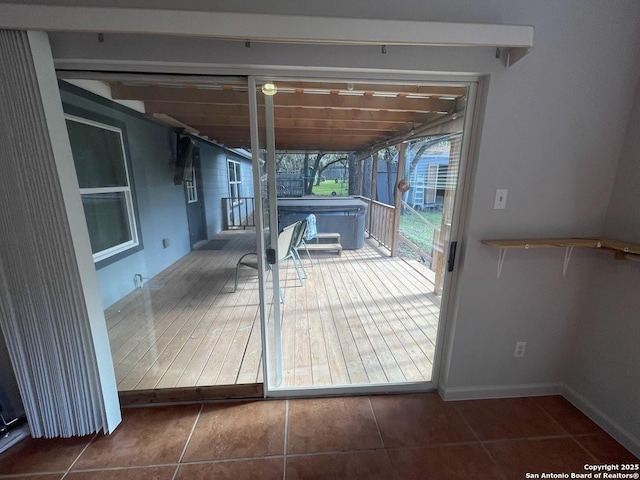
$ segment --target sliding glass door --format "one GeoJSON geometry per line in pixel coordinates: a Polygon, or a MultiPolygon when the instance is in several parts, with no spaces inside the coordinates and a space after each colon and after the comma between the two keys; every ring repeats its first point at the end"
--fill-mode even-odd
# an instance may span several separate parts
{"type": "Polygon", "coordinates": [[[281,291],[280,282],[278,239],[277,195],[275,180],[275,146],[272,97],[264,94],[266,82],[249,77],[249,105],[251,124],[251,148],[253,160],[255,219],[257,234],[256,248],[259,277],[260,310],[263,346],[263,370],[265,391],[278,388],[282,385],[281,324],[281,302],[284,298],[281,291]]]}
{"type": "Polygon", "coordinates": [[[252,149],[254,156],[254,181],[260,212],[258,253],[262,262],[261,287],[266,394],[273,396],[380,391],[426,390],[434,387],[442,332],[455,264],[462,203],[461,186],[467,171],[466,162],[475,85],[398,82],[300,80],[249,78],[252,113],[252,149]],[[278,234],[301,221],[311,221],[313,231],[292,255],[277,250],[278,234]]]}

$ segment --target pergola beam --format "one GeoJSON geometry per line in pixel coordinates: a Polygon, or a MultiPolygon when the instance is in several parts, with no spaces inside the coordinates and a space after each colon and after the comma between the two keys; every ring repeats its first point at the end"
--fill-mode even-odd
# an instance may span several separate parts
{"type": "MultiPolygon", "coordinates": [[[[274,106],[276,119],[296,119],[300,118],[311,120],[334,120],[405,123],[409,122],[422,123],[432,118],[439,118],[440,114],[426,114],[406,112],[382,112],[358,110],[344,110],[316,108],[299,108],[274,106]]],[[[145,109],[147,113],[164,113],[171,116],[180,117],[188,115],[194,116],[217,117],[242,117],[248,119],[249,115],[248,107],[240,105],[205,105],[181,103],[157,102],[145,101],[145,109]]]]}
{"type": "MultiPolygon", "coordinates": [[[[303,93],[282,93],[274,97],[274,105],[278,107],[294,107],[332,109],[352,109],[378,111],[379,110],[426,113],[435,112],[451,112],[455,107],[455,99],[426,98],[382,97],[363,95],[314,94],[303,93]]],[[[132,100],[157,102],[209,104],[218,105],[236,105],[248,107],[248,96],[246,92],[184,88],[161,87],[155,86],[132,86],[120,84],[112,84],[111,89],[112,97],[117,100],[132,100]]]]}
{"type": "MultiPolygon", "coordinates": [[[[294,129],[335,130],[341,131],[358,130],[366,130],[372,132],[387,132],[396,131],[402,129],[403,125],[411,125],[410,122],[385,122],[334,120],[325,120],[301,118],[297,119],[291,118],[275,118],[275,128],[294,129]]],[[[236,116],[212,116],[180,115],[180,121],[189,125],[225,127],[238,127],[249,128],[249,121],[248,117],[236,116]]]]}

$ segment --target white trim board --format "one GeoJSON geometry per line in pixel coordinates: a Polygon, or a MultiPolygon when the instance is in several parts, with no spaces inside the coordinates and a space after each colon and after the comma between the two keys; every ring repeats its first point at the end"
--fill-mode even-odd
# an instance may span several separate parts
{"type": "Polygon", "coordinates": [[[406,393],[417,393],[434,392],[435,390],[432,381],[426,382],[414,382],[398,384],[345,385],[321,387],[311,387],[279,388],[269,390],[268,394],[270,399],[283,398],[301,398],[333,396],[376,395],[386,395],[406,393]]]}
{"type": "Polygon", "coordinates": [[[509,398],[531,396],[556,395],[562,394],[564,385],[560,383],[537,383],[535,384],[507,385],[489,386],[454,387],[450,388],[440,386],[437,393],[446,401],[488,399],[509,398]]]}
{"type": "Polygon", "coordinates": [[[583,396],[567,385],[563,385],[562,394],[565,398],[583,413],[597,424],[637,457],[640,458],[640,439],[636,437],[621,425],[612,419],[606,414],[583,396]]]}
{"type": "Polygon", "coordinates": [[[83,7],[0,3],[0,10],[4,13],[0,19],[0,28],[32,30],[85,32],[184,35],[244,41],[359,45],[405,45],[428,46],[500,47],[500,55],[506,66],[511,65],[528,53],[533,45],[534,26],[415,21],[409,20],[365,19],[203,11],[161,10],[133,8],[83,7]]]}

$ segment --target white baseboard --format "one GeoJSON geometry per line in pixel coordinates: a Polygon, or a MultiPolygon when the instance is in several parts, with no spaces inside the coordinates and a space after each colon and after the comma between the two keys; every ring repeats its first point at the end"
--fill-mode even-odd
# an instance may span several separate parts
{"type": "Polygon", "coordinates": [[[608,433],[615,439],[633,453],[636,457],[640,458],[640,440],[611,418],[576,391],[567,385],[563,385],[562,394],[565,398],[608,433]]]}
{"type": "Polygon", "coordinates": [[[448,387],[439,386],[438,391],[444,401],[469,400],[488,399],[551,395],[562,395],[577,408],[636,456],[640,458],[640,440],[615,421],[583,396],[567,385],[560,383],[541,383],[533,384],[486,386],[448,387]]]}
{"type": "Polygon", "coordinates": [[[563,384],[559,383],[541,383],[537,384],[508,385],[488,386],[450,387],[449,388],[440,386],[438,390],[441,397],[446,401],[484,399],[507,398],[530,396],[557,395],[563,393],[563,384]]]}

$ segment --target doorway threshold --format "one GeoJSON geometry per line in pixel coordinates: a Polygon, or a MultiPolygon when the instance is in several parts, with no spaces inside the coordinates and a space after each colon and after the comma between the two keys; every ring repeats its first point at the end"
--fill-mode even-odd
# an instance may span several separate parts
{"type": "Polygon", "coordinates": [[[119,392],[120,405],[124,407],[127,406],[135,406],[184,403],[191,402],[201,402],[219,400],[231,400],[264,398],[263,384],[258,383],[254,384],[226,385],[191,387],[170,388],[156,389],[123,391],[119,392]]]}

